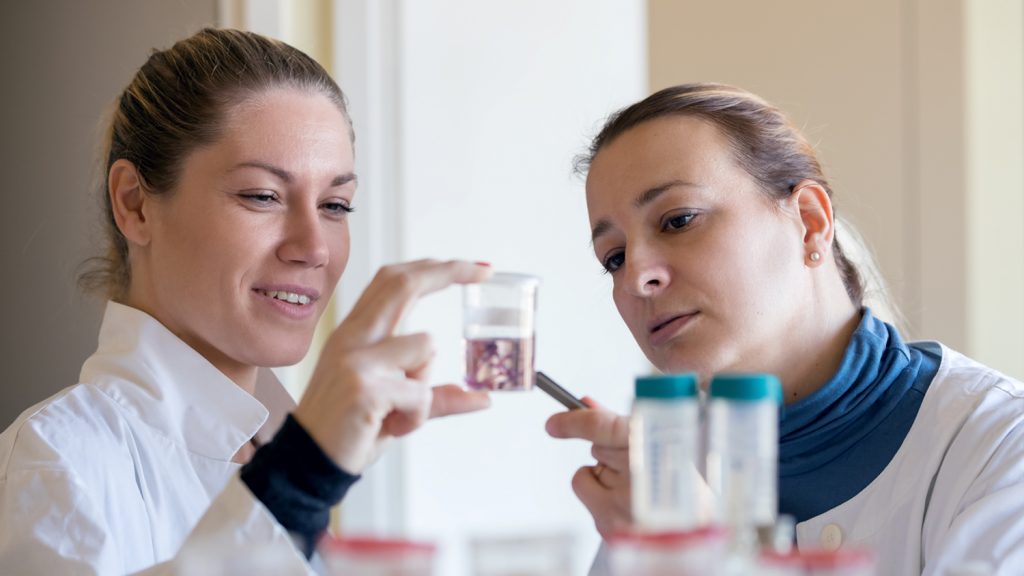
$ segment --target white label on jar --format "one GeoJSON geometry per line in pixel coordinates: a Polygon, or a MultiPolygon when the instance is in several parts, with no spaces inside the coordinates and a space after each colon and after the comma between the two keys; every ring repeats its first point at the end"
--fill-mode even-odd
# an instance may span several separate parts
{"type": "Polygon", "coordinates": [[[696,406],[693,401],[655,403],[647,402],[634,412],[630,442],[634,521],[645,529],[675,529],[691,527],[696,524],[696,489],[694,471],[696,452],[696,406]]]}

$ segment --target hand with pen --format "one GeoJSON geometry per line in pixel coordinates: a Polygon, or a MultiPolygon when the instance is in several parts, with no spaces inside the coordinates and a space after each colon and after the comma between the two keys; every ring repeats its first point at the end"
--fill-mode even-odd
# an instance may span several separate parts
{"type": "Polygon", "coordinates": [[[575,438],[592,442],[592,455],[597,461],[597,465],[581,467],[573,476],[572,485],[575,493],[593,516],[597,530],[606,540],[613,534],[629,530],[632,526],[628,443],[629,431],[629,418],[606,409],[588,397],[584,397],[583,401],[589,408],[558,413],[549,418],[546,424],[546,430],[552,437],[566,439],[575,438]]]}

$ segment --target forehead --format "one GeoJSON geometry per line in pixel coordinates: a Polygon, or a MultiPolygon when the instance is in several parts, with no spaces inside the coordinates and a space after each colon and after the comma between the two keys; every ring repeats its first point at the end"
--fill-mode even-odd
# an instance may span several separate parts
{"type": "Polygon", "coordinates": [[[593,159],[587,178],[588,202],[593,194],[599,197],[608,191],[629,197],[669,179],[676,179],[698,183],[726,176],[734,176],[737,168],[728,140],[715,124],[697,117],[676,115],[651,120],[628,129],[603,147],[593,159]]]}
{"type": "Polygon", "coordinates": [[[225,110],[221,141],[243,154],[265,149],[316,151],[327,154],[352,153],[350,129],[343,113],[329,97],[318,92],[293,88],[273,88],[262,91],[247,98],[225,110]]]}

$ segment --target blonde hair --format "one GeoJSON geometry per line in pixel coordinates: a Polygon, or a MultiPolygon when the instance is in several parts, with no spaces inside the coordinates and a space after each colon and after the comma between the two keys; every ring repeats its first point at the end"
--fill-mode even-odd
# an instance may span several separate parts
{"type": "Polygon", "coordinates": [[[107,248],[106,255],[88,260],[77,281],[83,290],[102,293],[115,300],[125,296],[131,281],[127,242],[114,221],[106,176],[115,161],[125,159],[133,163],[148,194],[167,194],[175,187],[185,157],[196,148],[216,141],[220,135],[225,112],[238,103],[263,90],[279,86],[296,88],[324,94],[335,103],[349,123],[350,133],[354,139],[344,94],[326,71],[308,55],[282,42],[253,33],[236,30],[207,28],[165,50],[153,52],[116,101],[105,133],[101,190],[107,248]]]}
{"type": "Polygon", "coordinates": [[[871,308],[874,316],[895,326],[902,334],[908,326],[906,319],[892,295],[870,247],[855,226],[844,218],[835,218],[835,235],[841,237],[846,256],[859,272],[863,287],[863,305],[871,308]]]}

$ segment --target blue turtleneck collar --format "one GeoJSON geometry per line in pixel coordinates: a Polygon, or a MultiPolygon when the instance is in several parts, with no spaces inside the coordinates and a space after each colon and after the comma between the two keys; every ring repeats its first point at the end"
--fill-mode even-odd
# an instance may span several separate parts
{"type": "Polygon", "coordinates": [[[914,420],[928,386],[937,371],[940,358],[926,349],[906,344],[894,327],[874,317],[869,308],[863,308],[861,321],[853,334],[836,374],[811,395],[783,408],[780,421],[779,502],[780,512],[793,515],[800,521],[816,516],[853,497],[871,482],[886,466],[900,446],[914,420]]]}

